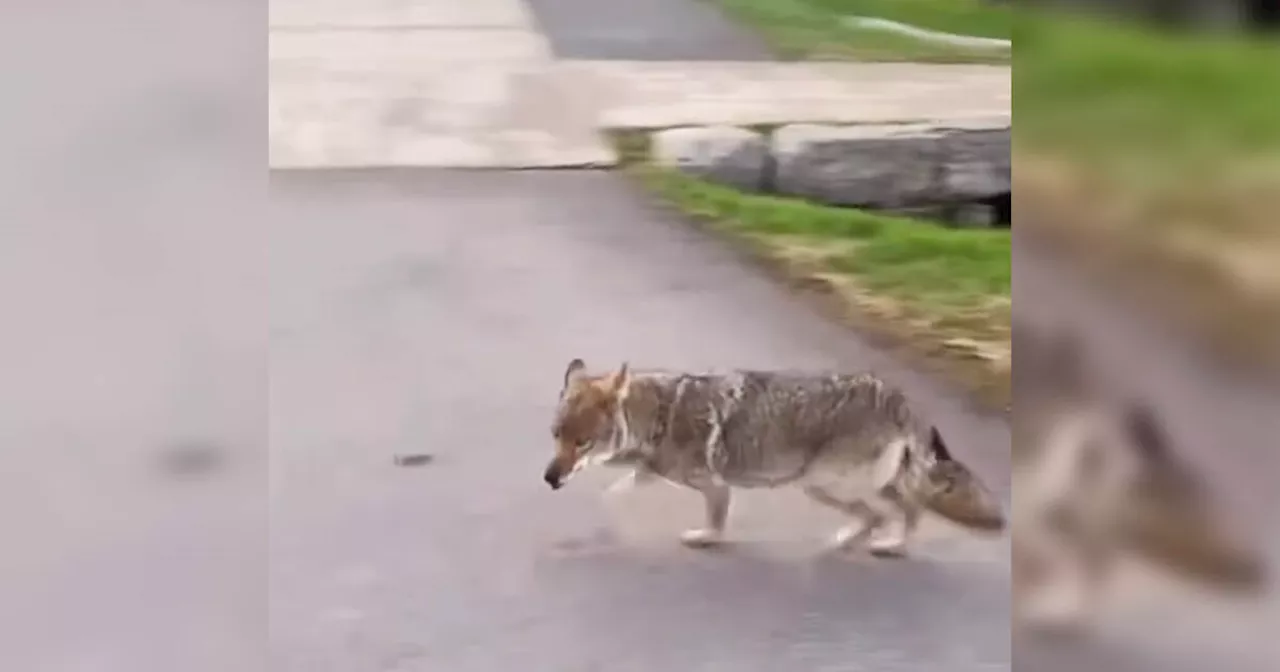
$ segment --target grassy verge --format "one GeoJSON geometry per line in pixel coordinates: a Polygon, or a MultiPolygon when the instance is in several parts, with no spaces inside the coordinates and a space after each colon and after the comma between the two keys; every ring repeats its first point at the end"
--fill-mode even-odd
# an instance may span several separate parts
{"type": "Polygon", "coordinates": [[[816,299],[829,313],[967,388],[986,408],[1005,409],[1009,401],[1010,331],[1011,306],[1010,235],[1007,230],[952,229],[921,221],[818,205],[798,200],[743,193],[643,163],[647,143],[643,134],[629,133],[616,138],[625,166],[654,192],[685,215],[728,238],[792,286],[816,299]]]}
{"type": "Polygon", "coordinates": [[[817,60],[903,61],[949,63],[1009,63],[1011,54],[1008,50],[977,49],[938,43],[896,33],[847,25],[842,19],[853,16],[881,18],[904,23],[926,29],[968,36],[1010,39],[1013,25],[1013,11],[981,0],[714,0],[731,15],[756,28],[783,58],[817,60]]]}
{"type": "Polygon", "coordinates": [[[1238,37],[1181,35],[1082,17],[1028,16],[1020,24],[1013,81],[1016,92],[1015,196],[1020,228],[1045,235],[1106,276],[1142,287],[1161,309],[1207,339],[1220,352],[1256,362],[1277,364],[1276,339],[1280,337],[1280,231],[1275,214],[1280,210],[1280,107],[1275,102],[1280,83],[1280,45],[1238,37]]]}
{"type": "Polygon", "coordinates": [[[1013,71],[1019,137],[1033,150],[1071,153],[1073,159],[1090,161],[1092,169],[1104,169],[1110,179],[1140,177],[1145,183],[1157,178],[1193,179],[1245,160],[1273,156],[1280,143],[1280,120],[1275,93],[1280,85],[1280,45],[1261,41],[1168,34],[1132,25],[1105,23],[1094,19],[1026,16],[1015,50],[1019,64],[1013,71]]]}

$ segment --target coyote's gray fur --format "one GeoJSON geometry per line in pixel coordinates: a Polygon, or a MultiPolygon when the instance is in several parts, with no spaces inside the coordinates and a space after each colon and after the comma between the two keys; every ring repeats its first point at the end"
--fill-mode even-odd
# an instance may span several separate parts
{"type": "Polygon", "coordinates": [[[1106,590],[1119,554],[1130,553],[1192,579],[1222,587],[1255,588],[1261,585],[1263,572],[1259,559],[1225,539],[1198,476],[1174,453],[1153,412],[1142,405],[1110,399],[1088,368],[1077,340],[1064,336],[1049,338],[1022,324],[1015,327],[1013,466],[1014,502],[1011,524],[1016,615],[1022,624],[1058,627],[1083,625],[1096,599],[1106,590]]]}
{"type": "Polygon", "coordinates": [[[577,358],[567,368],[552,430],[557,450],[543,477],[555,489],[582,467],[599,462],[633,467],[632,481],[656,477],[700,491],[705,499],[705,526],[684,532],[681,541],[690,546],[707,546],[722,540],[732,488],[773,488],[794,484],[816,502],[846,514],[852,521],[835,535],[835,543],[843,549],[867,541],[874,554],[901,555],[923,511],[930,510],[971,529],[999,532],[1005,524],[1000,505],[978,478],[951,455],[939,432],[911,411],[903,394],[873,375],[829,375],[756,371],[709,374],[629,370],[625,364],[615,372],[592,376],[577,358]]]}

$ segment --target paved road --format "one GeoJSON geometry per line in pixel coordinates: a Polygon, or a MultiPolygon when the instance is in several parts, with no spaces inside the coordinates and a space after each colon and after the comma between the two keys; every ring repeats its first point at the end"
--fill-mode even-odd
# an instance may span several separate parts
{"type": "MultiPolygon", "coordinates": [[[[834,521],[795,497],[764,495],[745,498],[733,521],[742,547],[707,557],[682,550],[671,536],[697,517],[697,501],[663,487],[602,500],[600,478],[551,494],[539,481],[549,406],[565,360],[654,362],[675,366],[875,366],[906,385],[969,457],[1007,493],[1002,455],[1009,437],[1003,423],[970,415],[956,400],[820,320],[712,243],[649,207],[617,177],[602,173],[279,173],[272,177],[274,209],[266,227],[215,227],[220,212],[195,213],[189,221],[124,228],[9,229],[5,304],[20,307],[5,342],[26,355],[6,361],[7,381],[5,437],[9,445],[42,449],[7,453],[5,527],[24,541],[7,550],[3,659],[9,669],[206,670],[506,669],[747,669],[1004,669],[1010,665],[1006,544],[972,540],[939,525],[927,529],[916,560],[899,563],[816,559],[813,552],[834,521]],[[158,488],[147,467],[151,451],[192,435],[226,447],[232,461],[222,477],[194,488],[158,488]],[[413,471],[391,467],[393,453],[433,452],[437,462],[413,471]],[[48,303],[21,303],[27,288],[39,288],[48,303]],[[73,231],[96,244],[66,247],[63,236],[73,231]],[[57,422],[67,412],[78,420],[73,430],[57,422]]],[[[1266,430],[1266,393],[1210,377],[1199,395],[1184,382],[1202,374],[1175,346],[1158,345],[1123,317],[1094,330],[1119,372],[1180,375],[1176,382],[1152,377],[1149,390],[1168,405],[1177,393],[1194,402],[1172,407],[1177,432],[1227,432],[1221,451],[1269,456],[1245,421],[1266,430]]],[[[1239,669],[1265,669],[1265,623],[1256,612],[1207,622],[1157,602],[1161,623],[1135,628],[1140,640],[1172,632],[1140,652],[1093,650],[1100,670],[1135,659],[1153,669],[1201,669],[1238,641],[1239,669]]],[[[1027,248],[1018,248],[1021,303],[1083,319],[1111,319],[1027,248]]],[[[1242,510],[1264,511],[1273,462],[1235,462],[1242,510]]],[[[1079,669],[1078,653],[1057,666],[1025,648],[1013,652],[1023,669],[1079,669]]],[[[216,197],[214,182],[174,184],[174,199],[216,197]]],[[[82,191],[81,209],[137,193],[82,191]]]]}
{"type": "Polygon", "coordinates": [[[603,173],[475,174],[406,173],[275,174],[272,186],[282,217],[272,229],[272,513],[271,616],[275,670],[371,669],[532,670],[997,670],[1009,666],[1007,546],[938,526],[928,530],[917,559],[898,563],[814,558],[835,520],[793,496],[744,497],[733,524],[744,546],[726,554],[704,555],[680,548],[673,536],[700,516],[697,500],[665,486],[602,500],[600,479],[585,479],[554,495],[538,478],[549,452],[547,425],[563,366],[575,355],[603,367],[627,359],[638,365],[880,368],[905,382],[962,450],[999,485],[1008,438],[1004,424],[967,415],[959,404],[819,319],[712,243],[651,209],[621,177],[603,173]],[[435,463],[412,471],[392,467],[394,452],[433,452],[435,463]]]}
{"type": "MultiPolygon", "coordinates": [[[[726,555],[705,556],[678,548],[671,536],[698,516],[698,501],[665,487],[602,499],[603,476],[552,495],[536,479],[547,452],[546,421],[562,365],[576,355],[603,366],[622,360],[677,366],[875,367],[904,384],[1007,497],[1007,426],[969,413],[957,400],[821,320],[716,245],[651,206],[618,177],[602,173],[467,174],[423,172],[277,174],[272,188],[285,218],[272,231],[272,642],[278,669],[353,669],[395,657],[405,668],[494,669],[520,663],[538,669],[957,669],[1009,666],[1007,544],[976,541],[941,525],[928,529],[918,560],[900,564],[815,558],[814,552],[834,520],[791,495],[744,497],[733,522],[745,545],[726,555]],[[390,467],[391,453],[432,452],[438,461],[413,472],[390,467]]],[[[1254,529],[1275,529],[1264,517],[1280,503],[1268,482],[1279,469],[1266,438],[1275,434],[1276,390],[1227,377],[1200,362],[1189,349],[1096,297],[1036,247],[1019,242],[1015,257],[1021,318],[1078,324],[1111,374],[1163,413],[1181,448],[1224,487],[1224,503],[1254,529]]],[[[1083,666],[1193,671],[1225,659],[1241,670],[1266,670],[1275,650],[1266,634],[1276,624],[1276,600],[1240,608],[1145,581],[1126,592],[1142,599],[1112,618],[1116,636],[1066,654],[1018,642],[1012,651],[1024,669],[1069,670],[1083,666]]]]}

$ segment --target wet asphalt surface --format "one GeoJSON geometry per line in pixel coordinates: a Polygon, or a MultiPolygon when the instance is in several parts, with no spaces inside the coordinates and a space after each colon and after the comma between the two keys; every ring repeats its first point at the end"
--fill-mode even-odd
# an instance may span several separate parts
{"type": "Polygon", "coordinates": [[[960,403],[823,321],[718,245],[658,211],[620,176],[603,173],[464,174],[399,172],[354,174],[276,173],[271,188],[283,216],[271,230],[271,451],[272,457],[271,614],[274,669],[633,670],[992,670],[1009,668],[1007,544],[974,538],[940,524],[926,529],[915,558],[898,562],[822,556],[821,546],[838,521],[793,494],[756,494],[740,498],[731,525],[739,546],[721,553],[701,553],[680,547],[674,536],[700,520],[698,499],[667,486],[602,497],[607,476],[585,476],[553,494],[539,478],[550,451],[548,425],[563,368],[575,356],[601,368],[627,360],[638,366],[876,368],[906,384],[954,442],[995,483],[1008,486],[1001,462],[1009,438],[1002,422],[970,416],[960,403]],[[393,466],[395,452],[433,453],[432,463],[409,470],[393,466]]]}
{"type": "MultiPolygon", "coordinates": [[[[1144,646],[1108,643],[1064,654],[1021,646],[1009,636],[1007,542],[977,539],[940,524],[925,526],[912,560],[824,557],[820,544],[838,521],[791,493],[757,493],[738,499],[731,524],[736,545],[721,553],[681,549],[674,535],[699,519],[698,500],[667,485],[604,497],[607,475],[586,475],[553,494],[538,477],[550,451],[547,424],[563,367],[574,356],[603,367],[625,359],[637,365],[875,369],[902,385],[1007,501],[1007,428],[821,318],[719,245],[655,206],[622,177],[606,173],[280,172],[271,176],[269,219],[218,228],[219,210],[125,228],[12,228],[3,286],[14,312],[5,340],[21,354],[6,361],[5,457],[3,520],[13,542],[0,563],[6,591],[1,652],[6,670],[456,670],[801,669],[826,670],[1135,669],[1196,670],[1225,659],[1241,670],[1266,669],[1265,623],[1185,619],[1161,601],[1133,627],[1144,646]],[[171,478],[158,457],[213,446],[222,452],[204,477],[171,478]],[[413,467],[396,466],[397,456],[431,455],[413,467]],[[67,245],[72,230],[90,240],[67,245]]],[[[1238,510],[1261,515],[1274,500],[1267,391],[1212,375],[1149,325],[1099,307],[1029,248],[1017,247],[1014,264],[1029,318],[1084,320],[1112,371],[1156,400],[1199,463],[1218,470],[1238,510]],[[1198,445],[1211,445],[1230,459],[1215,460],[1198,445]]],[[[211,200],[219,182],[175,182],[172,197],[211,200]]],[[[78,210],[128,195],[118,190],[81,193],[78,210]]]]}

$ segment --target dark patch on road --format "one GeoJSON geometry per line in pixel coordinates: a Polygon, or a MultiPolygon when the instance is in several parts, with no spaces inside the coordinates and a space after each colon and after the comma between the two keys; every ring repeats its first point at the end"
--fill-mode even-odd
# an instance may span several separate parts
{"type": "Polygon", "coordinates": [[[159,466],[165,474],[180,477],[194,477],[208,474],[224,464],[224,454],[219,446],[208,442],[191,440],[176,442],[163,448],[159,455],[159,466]]]}
{"type": "Polygon", "coordinates": [[[527,0],[543,33],[548,37],[555,55],[560,58],[604,60],[677,61],[768,61],[774,58],[762,40],[745,27],[735,24],[712,2],[695,0],[527,0]]]}
{"type": "Polygon", "coordinates": [[[419,454],[406,454],[396,455],[394,458],[395,465],[401,467],[416,467],[429,465],[434,462],[436,456],[426,453],[419,454]]]}

